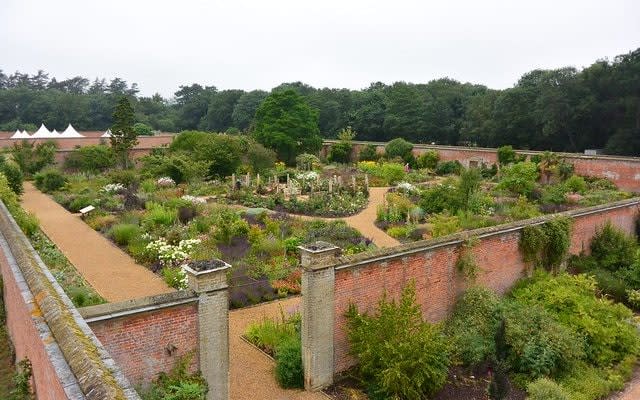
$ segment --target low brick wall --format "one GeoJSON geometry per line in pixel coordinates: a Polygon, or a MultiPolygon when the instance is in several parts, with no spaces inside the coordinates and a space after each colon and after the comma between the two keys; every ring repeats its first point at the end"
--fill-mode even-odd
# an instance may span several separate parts
{"type": "MultiPolygon", "coordinates": [[[[640,192],[640,157],[608,156],[589,156],[577,153],[557,153],[562,157],[573,164],[577,175],[605,178],[610,179],[622,190],[633,192],[640,192]]],[[[497,163],[497,149],[489,148],[447,146],[414,144],[414,154],[418,155],[430,150],[437,151],[442,161],[448,161],[459,160],[465,167],[484,164],[489,165],[497,163]]],[[[370,144],[374,145],[379,153],[383,153],[386,143],[374,142],[359,142],[354,142],[353,156],[355,160],[361,149],[370,144]]],[[[326,156],[330,148],[336,141],[328,140],[323,143],[321,154],[326,156]]],[[[529,156],[543,153],[539,151],[515,150],[520,154],[524,154],[529,156]]]]}
{"type": "Polygon", "coordinates": [[[101,342],[121,368],[128,379],[135,385],[145,386],[158,376],[159,372],[169,372],[180,358],[188,354],[192,354],[191,371],[199,370],[198,339],[198,298],[190,291],[177,292],[119,303],[113,303],[83,308],[79,311],[101,342]]]}
{"type": "Polygon", "coordinates": [[[27,358],[31,361],[33,369],[33,386],[37,399],[51,399],[134,400],[139,398],[114,361],[97,339],[19,228],[4,205],[0,201],[0,271],[2,275],[8,332],[16,351],[17,359],[27,358]]]}
{"type": "MultiPolygon", "coordinates": [[[[307,337],[303,334],[303,352],[309,348],[320,348],[333,349],[333,366],[318,366],[317,373],[325,377],[328,369],[332,369],[334,374],[344,371],[354,365],[354,360],[349,354],[345,314],[350,303],[355,303],[361,311],[373,311],[385,291],[393,298],[397,298],[409,281],[415,280],[418,301],[426,319],[433,322],[442,320],[449,315],[458,297],[467,287],[468,283],[455,266],[461,245],[469,236],[479,238],[472,251],[479,269],[477,283],[501,294],[505,293],[516,281],[527,274],[529,267],[523,260],[518,247],[523,227],[543,223],[561,214],[573,219],[570,252],[576,254],[587,250],[597,229],[609,221],[627,233],[635,234],[635,224],[640,212],[640,197],[614,203],[531,219],[510,224],[470,231],[432,240],[422,241],[362,254],[338,258],[322,265],[316,265],[303,273],[303,283],[312,279],[316,285],[323,285],[325,300],[318,302],[303,292],[304,309],[313,311],[317,316],[327,307],[332,307],[333,321],[315,321],[312,316],[307,320],[303,320],[303,326],[315,327],[307,337]],[[333,336],[327,336],[323,327],[333,322],[333,336]]],[[[320,384],[327,384],[326,380],[320,379],[320,384]]]]}

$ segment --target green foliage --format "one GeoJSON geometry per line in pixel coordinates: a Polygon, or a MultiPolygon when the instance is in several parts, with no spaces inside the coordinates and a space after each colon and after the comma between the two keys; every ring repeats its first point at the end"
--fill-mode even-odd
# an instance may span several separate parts
{"type": "Polygon", "coordinates": [[[14,387],[11,391],[9,400],[31,400],[35,398],[31,385],[32,373],[32,366],[30,360],[25,358],[18,362],[16,371],[13,377],[13,381],[14,387]]]}
{"type": "Polygon", "coordinates": [[[192,153],[196,151],[202,143],[206,141],[208,137],[209,137],[215,134],[206,132],[199,131],[184,131],[174,137],[169,147],[170,151],[175,152],[183,151],[182,152],[192,153]]]}
{"type": "Polygon", "coordinates": [[[184,288],[186,284],[184,272],[178,267],[168,266],[161,269],[160,273],[161,273],[163,279],[167,285],[175,289],[179,290],[184,288]]]}
{"type": "Polygon", "coordinates": [[[274,150],[277,154],[279,159],[289,164],[293,164],[296,155],[304,152],[313,153],[317,152],[321,146],[318,123],[319,119],[318,112],[309,106],[304,98],[291,89],[280,92],[274,92],[264,100],[257,110],[255,115],[253,133],[257,141],[265,146],[274,150]]]}
{"type": "Polygon", "coordinates": [[[34,144],[26,140],[19,143],[15,142],[11,150],[12,158],[19,166],[22,171],[26,176],[30,176],[36,173],[45,167],[54,163],[55,154],[57,146],[56,142],[48,141],[42,143],[34,144]]]}
{"type": "Polygon", "coordinates": [[[136,171],[132,170],[114,170],[107,175],[112,183],[119,183],[126,187],[134,187],[138,185],[140,181],[140,178],[136,171]]]}
{"type": "Polygon", "coordinates": [[[555,320],[553,311],[547,311],[539,305],[525,304],[517,302],[510,302],[504,310],[504,316],[507,321],[505,335],[507,344],[509,348],[508,363],[514,372],[525,374],[528,378],[533,379],[545,376],[557,376],[562,372],[569,370],[574,363],[584,357],[584,342],[581,336],[569,327],[555,320]]]}
{"type": "Polygon", "coordinates": [[[193,357],[193,353],[189,353],[179,358],[169,373],[161,372],[148,389],[142,392],[141,396],[143,400],[205,400],[208,389],[205,379],[201,376],[199,372],[193,373],[189,373],[189,368],[192,362],[193,357]]]}
{"type": "Polygon", "coordinates": [[[229,176],[236,171],[242,162],[243,151],[243,147],[237,137],[225,135],[207,135],[205,140],[201,142],[195,151],[195,156],[196,160],[208,162],[208,175],[211,177],[216,177],[220,178],[229,176]]]}
{"type": "Polygon", "coordinates": [[[395,138],[387,143],[385,147],[385,157],[389,159],[398,158],[404,159],[411,154],[413,148],[413,144],[409,142],[402,138],[395,138]]]}
{"type": "Polygon", "coordinates": [[[446,322],[445,331],[451,342],[452,359],[466,366],[474,366],[494,358],[496,351],[494,337],[499,323],[500,311],[500,299],[488,289],[480,287],[472,287],[467,290],[457,302],[451,316],[446,322]]]}
{"type": "Polygon", "coordinates": [[[153,129],[149,126],[143,123],[139,122],[134,124],[133,125],[133,130],[137,136],[152,136],[153,134],[153,129]]]}
{"type": "Polygon", "coordinates": [[[529,162],[520,162],[518,163],[509,165],[501,169],[501,178],[497,188],[507,190],[513,194],[529,196],[533,190],[538,177],[538,173],[536,164],[529,162]]]}
{"type": "Polygon", "coordinates": [[[143,219],[142,225],[151,227],[156,226],[169,226],[174,224],[177,218],[177,210],[166,207],[160,204],[154,203],[147,203],[146,207],[147,211],[143,219]]]}
{"type": "Polygon", "coordinates": [[[359,155],[359,160],[362,161],[376,161],[380,158],[377,152],[376,146],[374,145],[369,144],[367,145],[366,145],[360,150],[359,155]]]}
{"type": "Polygon", "coordinates": [[[296,156],[296,166],[298,169],[308,171],[320,168],[321,164],[320,159],[316,155],[305,153],[303,153],[296,156]]]}
{"type": "Polygon", "coordinates": [[[530,400],[571,400],[570,394],[564,388],[548,378],[540,378],[527,385],[527,392],[530,400]]]}
{"type": "Polygon", "coordinates": [[[453,175],[451,174],[459,175],[463,168],[462,164],[457,160],[452,161],[447,161],[438,163],[434,173],[441,176],[448,175],[453,175]]]}
{"type": "Polygon", "coordinates": [[[276,153],[272,150],[265,147],[259,143],[251,141],[248,146],[247,152],[244,158],[246,163],[251,166],[251,171],[254,173],[262,173],[274,167],[276,160],[276,153]]]}
{"type": "Polygon", "coordinates": [[[520,220],[533,218],[538,216],[541,214],[537,206],[528,201],[525,196],[520,196],[516,202],[507,209],[506,215],[510,217],[513,220],[520,220]]]}
{"type": "Polygon", "coordinates": [[[479,190],[482,179],[479,169],[475,168],[471,168],[469,169],[464,169],[460,175],[460,180],[457,186],[457,194],[459,199],[458,203],[463,211],[467,211],[472,198],[479,190]]]}
{"type": "Polygon", "coordinates": [[[329,162],[346,164],[351,161],[351,154],[353,146],[351,142],[341,141],[336,143],[331,146],[328,158],[329,162]]]}
{"type": "Polygon", "coordinates": [[[583,194],[587,191],[588,186],[587,183],[583,177],[575,175],[571,175],[564,183],[564,185],[568,191],[576,193],[583,194]]]}
{"type": "Polygon", "coordinates": [[[150,176],[156,178],[168,176],[174,180],[177,184],[187,182],[204,178],[208,172],[208,163],[205,161],[195,161],[192,156],[185,153],[178,153],[167,155],[150,155],[142,158],[142,166],[141,173],[146,176],[150,176]]]}
{"type": "Polygon", "coordinates": [[[519,286],[511,294],[512,298],[523,306],[532,309],[539,307],[547,311],[558,322],[573,330],[574,336],[583,338],[585,344],[584,348],[585,360],[596,366],[607,366],[623,360],[627,355],[636,354],[639,348],[639,340],[638,333],[635,328],[629,321],[632,315],[631,311],[621,304],[614,304],[610,300],[596,296],[596,283],[593,278],[583,275],[574,276],[563,273],[551,278],[547,273],[538,272],[528,284],[519,286]]]}
{"type": "Polygon", "coordinates": [[[635,262],[638,246],[635,238],[629,236],[619,229],[614,226],[609,220],[605,225],[597,229],[590,246],[591,254],[595,259],[600,267],[607,269],[611,271],[616,271],[622,268],[628,267],[635,262]]]}
{"type": "Polygon", "coordinates": [[[20,205],[19,200],[17,195],[10,187],[6,177],[0,172],[0,198],[12,215],[18,225],[27,236],[33,235],[39,229],[39,223],[36,217],[31,214],[24,211],[20,205]]]}
{"type": "Polygon", "coordinates": [[[424,190],[421,193],[420,207],[428,214],[432,214],[439,213],[445,210],[454,210],[458,208],[457,203],[459,199],[454,181],[448,180],[424,190]]]}
{"type": "Polygon", "coordinates": [[[276,378],[280,386],[284,388],[304,388],[304,378],[302,362],[301,345],[301,340],[297,337],[283,341],[276,348],[276,366],[275,370],[276,378]]]}
{"type": "Polygon", "coordinates": [[[510,145],[506,145],[498,148],[497,151],[498,162],[500,166],[504,166],[515,163],[517,159],[517,155],[512,146],[510,145]]]}
{"type": "Polygon", "coordinates": [[[548,221],[541,225],[528,225],[523,228],[519,243],[519,247],[522,253],[525,262],[531,262],[535,265],[539,265],[551,270],[557,269],[564,260],[568,251],[570,244],[570,237],[571,221],[567,218],[563,217],[559,217],[548,221]]]}
{"type": "Polygon", "coordinates": [[[51,168],[42,171],[35,174],[34,178],[35,186],[40,190],[46,193],[50,193],[56,191],[60,189],[65,186],[66,180],[64,174],[60,171],[56,169],[51,168]]]}
{"type": "Polygon", "coordinates": [[[0,171],[4,174],[7,179],[9,186],[17,195],[21,195],[23,192],[23,173],[19,166],[14,162],[4,161],[0,166],[0,171]]]}
{"type": "Polygon", "coordinates": [[[138,143],[137,134],[133,127],[135,119],[133,108],[128,98],[124,96],[118,101],[113,114],[113,124],[111,128],[111,135],[110,139],[111,147],[122,167],[128,168],[129,164],[129,151],[138,143]]]}
{"type": "Polygon", "coordinates": [[[465,278],[471,281],[475,281],[479,272],[479,268],[475,260],[473,253],[473,247],[477,244],[478,240],[477,238],[469,238],[464,241],[460,247],[458,258],[456,261],[456,267],[458,271],[462,273],[465,278]]]}
{"type": "Polygon", "coordinates": [[[371,315],[359,313],[355,305],[351,304],[347,313],[348,327],[348,335],[351,346],[351,353],[359,359],[358,370],[361,376],[371,382],[375,394],[387,398],[410,399],[421,399],[434,393],[445,384],[449,363],[448,344],[437,327],[423,321],[420,307],[416,304],[415,286],[413,282],[403,290],[400,301],[389,301],[385,293],[379,303],[375,314],[371,315]]]}
{"type": "Polygon", "coordinates": [[[412,229],[412,227],[404,225],[400,226],[394,226],[387,229],[386,233],[390,236],[394,238],[400,239],[407,238],[412,229]]]}
{"type": "Polygon", "coordinates": [[[440,159],[439,153],[434,150],[428,150],[420,155],[417,159],[417,164],[419,168],[426,168],[431,170],[435,170],[437,166],[440,159]]]}
{"type": "Polygon", "coordinates": [[[114,166],[115,164],[115,156],[111,147],[104,145],[92,145],[88,146],[85,146],[74,149],[65,159],[64,164],[65,169],[84,172],[93,173],[102,172],[114,166]]]}
{"type": "Polygon", "coordinates": [[[131,241],[141,234],[140,227],[137,225],[124,223],[120,223],[115,225],[110,229],[109,234],[118,245],[124,246],[128,245],[131,241]]]}
{"type": "Polygon", "coordinates": [[[445,214],[437,214],[430,219],[432,236],[435,238],[452,234],[457,232],[461,230],[460,222],[458,217],[445,214]]]}

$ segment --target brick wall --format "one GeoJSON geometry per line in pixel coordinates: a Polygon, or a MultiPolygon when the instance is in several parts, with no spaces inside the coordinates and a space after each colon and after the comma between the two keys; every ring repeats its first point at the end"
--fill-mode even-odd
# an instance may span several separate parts
{"type": "Polygon", "coordinates": [[[4,303],[7,317],[6,325],[16,353],[16,361],[28,358],[33,366],[33,386],[39,400],[55,400],[68,398],[64,390],[60,379],[47,352],[47,348],[55,347],[55,341],[52,341],[51,332],[46,329],[46,325],[38,308],[25,292],[24,282],[18,282],[16,275],[9,264],[4,252],[0,249],[0,270],[3,280],[4,303]],[[43,331],[38,333],[37,326],[43,331]]]}
{"type": "Polygon", "coordinates": [[[147,386],[161,372],[169,372],[179,358],[189,353],[193,354],[191,370],[195,371],[199,368],[198,361],[198,323],[197,306],[194,302],[150,311],[139,312],[121,317],[95,320],[88,318],[89,325],[104,346],[121,368],[127,378],[135,385],[147,386]]]}
{"type": "MultiPolygon", "coordinates": [[[[606,178],[611,180],[622,190],[633,192],[640,192],[640,158],[636,157],[598,156],[590,156],[574,153],[558,153],[568,161],[574,164],[577,175],[606,178]]],[[[415,144],[413,153],[417,156],[429,150],[436,150],[439,154],[442,161],[448,161],[459,160],[466,168],[476,162],[478,166],[482,163],[489,165],[497,163],[497,149],[415,144]]],[[[359,152],[368,142],[355,142],[353,156],[356,160],[359,152]]],[[[330,147],[335,141],[325,141],[321,153],[324,157],[328,154],[330,147]]],[[[379,153],[384,153],[384,143],[370,142],[375,145],[379,153]]],[[[521,154],[532,155],[542,153],[537,151],[516,151],[521,154]]]]}
{"type": "MultiPolygon", "coordinates": [[[[345,313],[350,303],[355,303],[361,311],[374,310],[385,289],[391,297],[396,297],[411,279],[415,280],[418,300],[426,319],[433,322],[441,320],[450,313],[458,295],[466,289],[465,279],[458,273],[455,265],[462,235],[453,235],[451,237],[402,246],[397,248],[382,256],[374,254],[343,259],[341,264],[335,264],[334,317],[334,373],[341,372],[353,365],[354,361],[348,354],[349,347],[345,329],[346,325],[345,313]]],[[[474,258],[480,269],[478,283],[501,294],[508,290],[514,282],[526,274],[527,268],[519,251],[518,244],[522,227],[529,224],[539,223],[549,217],[536,219],[508,225],[473,231],[473,235],[479,237],[479,242],[473,249],[474,258]]],[[[596,229],[609,220],[627,233],[634,233],[640,199],[564,213],[574,219],[571,239],[570,253],[576,254],[588,247],[596,229]]]]}

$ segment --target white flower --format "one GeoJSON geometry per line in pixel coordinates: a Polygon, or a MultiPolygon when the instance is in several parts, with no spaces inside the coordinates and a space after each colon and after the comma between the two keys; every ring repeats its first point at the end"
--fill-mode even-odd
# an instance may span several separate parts
{"type": "Polygon", "coordinates": [[[169,177],[162,177],[157,180],[157,184],[160,186],[165,187],[170,187],[175,185],[175,181],[171,178],[169,177]]]}
{"type": "Polygon", "coordinates": [[[183,200],[190,202],[195,205],[200,204],[205,204],[206,202],[206,200],[204,198],[192,196],[193,195],[185,195],[180,198],[183,200]]]}
{"type": "Polygon", "coordinates": [[[125,189],[124,185],[120,183],[111,183],[102,187],[100,191],[110,194],[119,192],[125,189]]]}
{"type": "Polygon", "coordinates": [[[416,190],[416,187],[413,185],[407,182],[401,182],[397,184],[397,189],[402,190],[408,192],[412,192],[416,190]]]}
{"type": "Polygon", "coordinates": [[[307,181],[316,180],[319,176],[318,172],[312,171],[306,171],[308,172],[303,172],[296,175],[296,178],[300,180],[307,181]]]}

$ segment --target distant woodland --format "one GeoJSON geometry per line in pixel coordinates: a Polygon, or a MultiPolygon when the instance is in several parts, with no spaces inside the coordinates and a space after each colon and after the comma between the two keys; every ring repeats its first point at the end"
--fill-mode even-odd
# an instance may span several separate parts
{"type": "Polygon", "coordinates": [[[446,78],[420,83],[397,82],[390,85],[377,82],[362,90],[315,88],[300,82],[284,83],[268,91],[218,90],[215,86],[181,85],[170,100],[157,94],[150,97],[140,96],[138,86],[118,78],[108,81],[101,79],[90,80],[80,76],[65,80],[58,80],[41,71],[34,75],[19,73],[8,74],[0,70],[0,131],[12,131],[19,128],[34,131],[42,121],[51,129],[63,130],[70,121],[78,130],[105,130],[111,126],[114,107],[120,97],[128,96],[133,104],[137,122],[148,125],[151,129],[172,132],[191,130],[238,133],[251,131],[256,110],[270,93],[291,89],[297,91],[318,114],[319,131],[324,138],[331,138],[348,125],[357,133],[357,140],[385,141],[399,137],[418,143],[458,144],[495,147],[510,144],[517,148],[562,151],[582,151],[587,148],[603,148],[610,154],[640,155],[640,48],[611,60],[599,60],[581,70],[571,67],[548,70],[535,70],[525,73],[511,89],[495,90],[479,84],[463,83],[446,78]]]}

